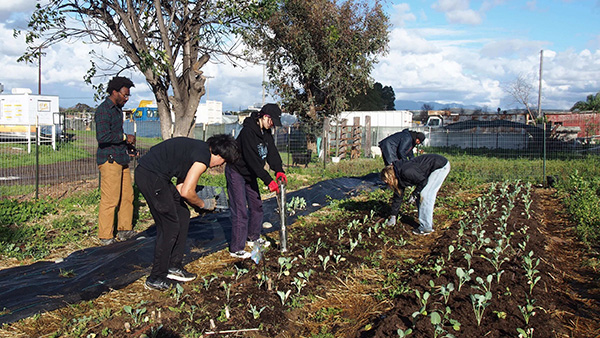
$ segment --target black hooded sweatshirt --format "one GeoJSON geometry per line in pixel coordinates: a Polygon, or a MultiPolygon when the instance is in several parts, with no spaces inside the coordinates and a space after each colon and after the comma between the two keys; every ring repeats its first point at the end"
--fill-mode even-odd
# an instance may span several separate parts
{"type": "Polygon", "coordinates": [[[282,161],[274,141],[271,130],[260,128],[257,117],[253,115],[244,120],[242,129],[236,140],[238,143],[241,154],[240,160],[233,164],[226,164],[243,176],[246,182],[251,182],[259,178],[267,185],[273,180],[270,174],[265,168],[265,163],[269,164],[270,169],[276,172],[283,172],[282,161]]]}
{"type": "Polygon", "coordinates": [[[445,166],[449,162],[446,158],[437,154],[427,154],[415,157],[408,161],[397,160],[392,163],[394,168],[395,173],[398,180],[398,187],[404,189],[409,186],[416,186],[414,193],[420,193],[423,188],[427,185],[428,179],[432,172],[445,166]]]}

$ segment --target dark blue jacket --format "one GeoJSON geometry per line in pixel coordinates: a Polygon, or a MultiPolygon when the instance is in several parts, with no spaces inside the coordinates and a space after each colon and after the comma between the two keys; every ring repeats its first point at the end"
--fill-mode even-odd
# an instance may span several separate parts
{"type": "Polygon", "coordinates": [[[379,142],[379,146],[381,149],[383,158],[386,165],[388,165],[399,159],[402,160],[411,160],[414,156],[412,149],[416,144],[416,140],[409,129],[404,129],[403,131],[395,133],[385,138],[379,142]]]}

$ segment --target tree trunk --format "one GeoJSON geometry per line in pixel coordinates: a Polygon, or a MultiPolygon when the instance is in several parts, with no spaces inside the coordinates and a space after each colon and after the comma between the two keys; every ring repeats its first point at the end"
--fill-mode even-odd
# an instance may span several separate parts
{"type": "Polygon", "coordinates": [[[155,96],[157,104],[160,122],[161,135],[164,140],[171,138],[172,132],[172,120],[168,96],[165,90],[155,91],[155,96]]]}

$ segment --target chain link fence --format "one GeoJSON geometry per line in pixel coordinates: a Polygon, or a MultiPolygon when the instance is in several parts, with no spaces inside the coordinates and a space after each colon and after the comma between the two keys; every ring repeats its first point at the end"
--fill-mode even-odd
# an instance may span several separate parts
{"type": "MultiPolygon", "coordinates": [[[[76,185],[82,182],[98,182],[98,171],[96,160],[97,142],[95,136],[95,127],[92,114],[82,114],[76,117],[63,118],[61,128],[53,130],[52,126],[31,127],[27,130],[17,130],[15,126],[1,126],[0,135],[0,198],[52,197],[67,192],[70,185],[76,185]]],[[[427,137],[423,149],[430,153],[438,152],[443,154],[464,155],[503,159],[526,159],[532,162],[529,172],[514,172],[515,178],[532,177],[545,177],[545,159],[573,160],[598,155],[600,147],[594,139],[583,142],[576,138],[555,137],[548,126],[545,132],[542,127],[518,124],[478,125],[472,123],[444,128],[409,127],[413,130],[424,132],[427,137]]],[[[358,120],[334,123],[327,119],[322,123],[313,125],[297,124],[275,128],[275,140],[285,166],[290,167],[323,167],[341,161],[349,161],[362,157],[375,157],[380,155],[378,144],[380,140],[405,128],[401,127],[359,125],[358,120]]],[[[162,141],[159,121],[124,121],[124,132],[136,135],[138,151],[141,157],[154,145],[162,141]]],[[[193,134],[195,138],[205,140],[213,135],[224,133],[237,136],[242,126],[236,122],[231,124],[197,125],[193,134]]],[[[130,165],[136,166],[135,158],[130,165]]]]}

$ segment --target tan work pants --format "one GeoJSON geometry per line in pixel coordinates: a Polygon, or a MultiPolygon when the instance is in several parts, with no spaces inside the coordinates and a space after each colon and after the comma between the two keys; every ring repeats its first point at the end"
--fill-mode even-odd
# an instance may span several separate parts
{"type": "Polygon", "coordinates": [[[109,239],[114,237],[114,225],[115,211],[117,211],[118,218],[117,231],[132,230],[133,208],[133,190],[130,171],[129,167],[121,165],[115,162],[111,163],[107,161],[99,166],[101,181],[101,199],[99,207],[99,214],[98,237],[101,239],[109,239]]]}

